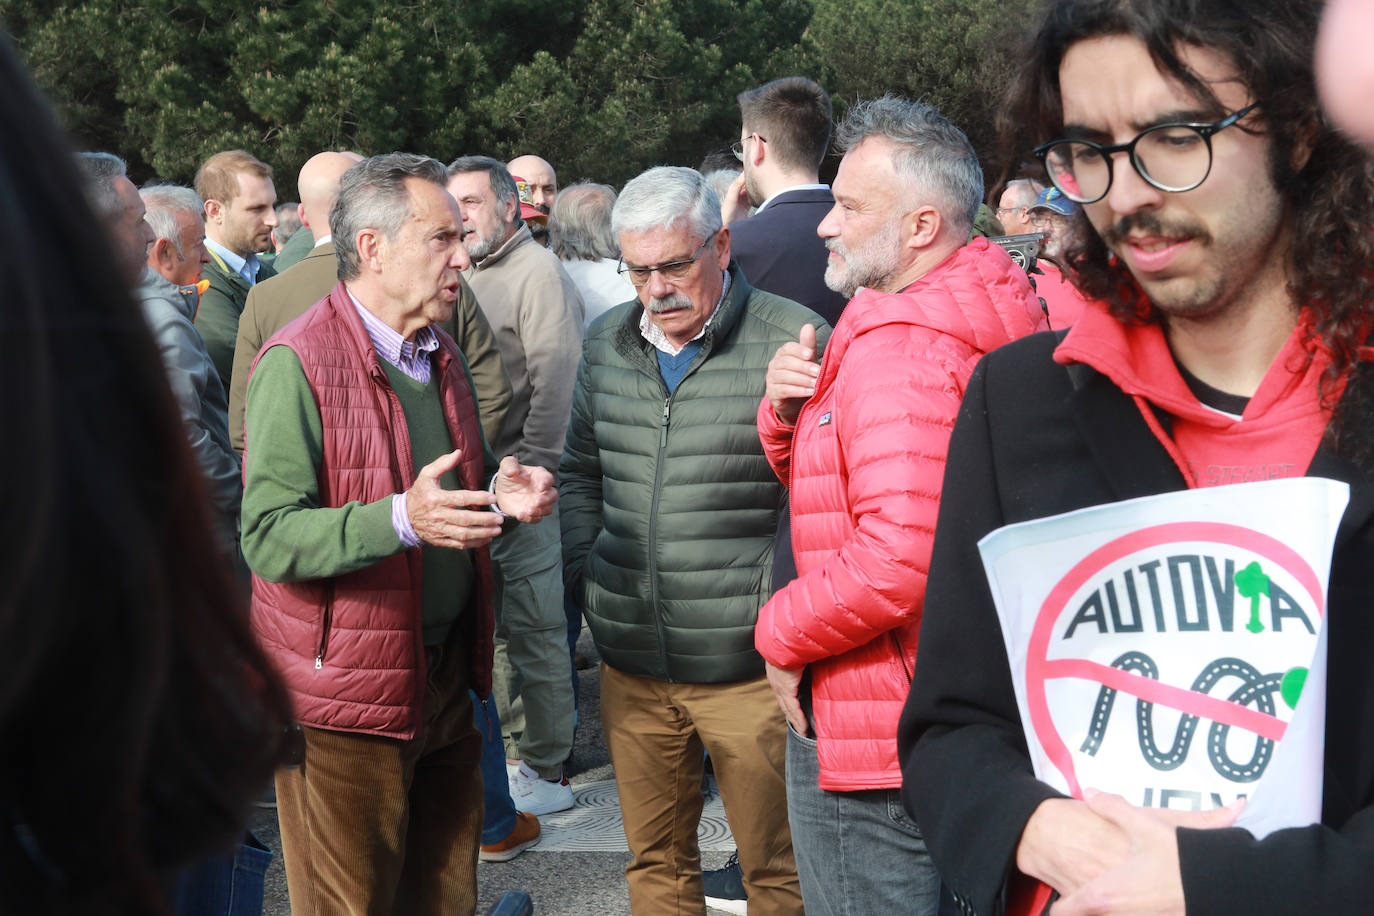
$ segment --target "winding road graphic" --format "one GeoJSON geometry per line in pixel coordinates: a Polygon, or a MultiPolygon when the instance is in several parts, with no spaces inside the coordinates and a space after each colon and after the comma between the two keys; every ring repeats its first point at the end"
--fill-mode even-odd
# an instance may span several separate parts
{"type": "MultiPolygon", "coordinates": [[[[1264,674],[1253,666],[1237,658],[1227,657],[1211,662],[1197,677],[1190,688],[1194,692],[1206,695],[1223,679],[1234,678],[1242,682],[1226,699],[1242,707],[1254,706],[1259,712],[1272,716],[1275,711],[1274,695],[1280,693],[1284,678],[1284,673],[1264,674]]],[[[1155,770],[1168,771],[1178,768],[1187,757],[1199,720],[1197,715],[1182,713],[1177,731],[1168,750],[1162,751],[1156,741],[1153,717],[1154,702],[1138,698],[1136,712],[1139,747],[1144,758],[1155,770]]],[[[1238,763],[1230,757],[1226,743],[1232,725],[1214,721],[1209,730],[1207,745],[1209,761],[1219,774],[1235,782],[1254,782],[1261,777],[1272,756],[1275,741],[1257,735],[1254,753],[1248,762],[1238,763]]],[[[1104,685],[1099,692],[1088,731],[1080,750],[1094,756],[1099,749],[1118,693],[1116,688],[1104,685]]],[[[1113,660],[1111,667],[1158,681],[1158,667],[1151,657],[1140,651],[1130,651],[1113,660]]]]}

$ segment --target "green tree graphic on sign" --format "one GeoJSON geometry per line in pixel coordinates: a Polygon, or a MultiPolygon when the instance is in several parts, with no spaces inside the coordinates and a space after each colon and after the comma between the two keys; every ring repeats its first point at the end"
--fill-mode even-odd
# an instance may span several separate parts
{"type": "Polygon", "coordinates": [[[1235,575],[1235,583],[1240,594],[1250,599],[1251,605],[1250,619],[1246,626],[1249,631],[1256,634],[1263,631],[1264,627],[1259,619],[1260,597],[1269,595],[1269,577],[1264,574],[1258,562],[1253,561],[1235,575]]]}

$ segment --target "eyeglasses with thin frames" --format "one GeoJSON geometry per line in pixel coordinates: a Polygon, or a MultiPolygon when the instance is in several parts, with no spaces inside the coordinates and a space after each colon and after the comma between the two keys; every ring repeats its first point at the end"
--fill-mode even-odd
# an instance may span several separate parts
{"type": "Polygon", "coordinates": [[[627,277],[635,288],[646,286],[653,273],[657,272],[666,282],[673,283],[684,279],[719,232],[710,234],[693,257],[667,263],[652,267],[631,267],[621,259],[618,270],[621,275],[627,277]]]}
{"type": "Polygon", "coordinates": [[[1195,189],[1208,178],[1212,162],[1211,138],[1217,133],[1236,124],[1261,103],[1255,102],[1214,122],[1206,123],[1183,122],[1159,124],[1148,128],[1126,143],[1109,145],[1078,139],[1061,139],[1044,144],[1033,151],[1044,165],[1052,183],[1069,199],[1080,204],[1094,203],[1104,198],[1112,186],[1114,158],[1117,153],[1125,153],[1137,174],[1151,186],[1166,192],[1179,193],[1195,189]]]}
{"type": "MultiPolygon", "coordinates": [[[[746,138],[733,142],[730,148],[736,159],[742,163],[745,156],[743,143],[746,138]]],[[[766,143],[767,139],[756,133],[749,136],[756,138],[760,142],[766,143]]]]}

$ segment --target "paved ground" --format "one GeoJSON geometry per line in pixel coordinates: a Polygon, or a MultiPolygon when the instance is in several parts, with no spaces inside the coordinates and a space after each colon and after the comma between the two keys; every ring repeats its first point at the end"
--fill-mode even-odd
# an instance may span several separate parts
{"type": "MultiPolygon", "coordinates": [[[[540,844],[508,863],[483,863],[479,865],[479,914],[495,902],[508,890],[521,889],[531,893],[539,916],[627,916],[630,912],[623,870],[629,861],[600,720],[600,699],[595,650],[585,631],[578,647],[593,660],[593,667],[580,672],[579,724],[571,771],[577,805],[570,811],[540,818],[543,830],[540,844]]],[[[253,832],[277,853],[267,875],[265,916],[289,916],[290,910],[280,855],[280,841],[275,811],[264,810],[257,815],[252,825],[253,832]]],[[[721,866],[733,847],[718,792],[712,791],[699,832],[705,868],[721,866]]]]}

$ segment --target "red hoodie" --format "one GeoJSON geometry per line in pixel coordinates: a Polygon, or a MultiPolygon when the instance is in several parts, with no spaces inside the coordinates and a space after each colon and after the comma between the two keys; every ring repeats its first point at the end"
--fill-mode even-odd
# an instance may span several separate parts
{"type": "MultiPolygon", "coordinates": [[[[1102,303],[1090,303],[1053,355],[1060,364],[1083,363],[1106,375],[1125,393],[1133,397],[1148,425],[1173,457],[1191,488],[1299,476],[1306,473],[1330,418],[1331,408],[1322,404],[1318,389],[1322,375],[1331,364],[1331,353],[1313,330],[1305,312],[1238,419],[1201,404],[1182,378],[1159,324],[1125,324],[1112,317],[1102,303]],[[1167,431],[1149,405],[1160,407],[1171,419],[1167,431]]],[[[1332,390],[1328,405],[1338,400],[1343,380],[1332,390]]]]}

